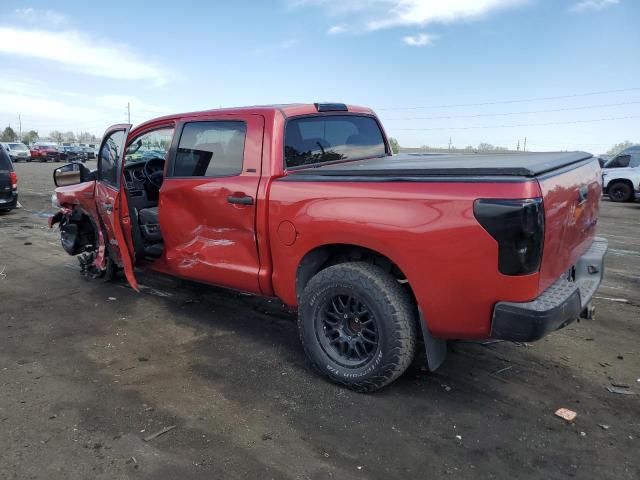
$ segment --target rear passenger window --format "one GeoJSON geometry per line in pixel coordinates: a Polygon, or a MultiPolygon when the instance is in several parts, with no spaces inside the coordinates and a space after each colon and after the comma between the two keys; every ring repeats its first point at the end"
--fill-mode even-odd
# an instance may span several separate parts
{"type": "Polygon", "coordinates": [[[243,164],[244,146],[247,128],[245,123],[240,121],[213,121],[209,122],[191,122],[184,125],[180,139],[174,163],[173,177],[210,177],[231,176],[241,174],[243,164]]]}
{"type": "Polygon", "coordinates": [[[351,115],[321,115],[311,117],[295,118],[288,121],[285,136],[285,163],[288,168],[340,160],[353,160],[377,157],[386,155],[386,148],[380,128],[375,120],[370,117],[351,115]]]}

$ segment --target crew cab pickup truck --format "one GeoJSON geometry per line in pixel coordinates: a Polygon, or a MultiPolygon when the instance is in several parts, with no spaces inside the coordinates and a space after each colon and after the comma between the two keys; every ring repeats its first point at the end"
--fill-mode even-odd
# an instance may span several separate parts
{"type": "Polygon", "coordinates": [[[49,222],[60,225],[62,246],[94,276],[111,275],[121,268],[133,289],[138,289],[135,267],[200,282],[277,298],[298,309],[298,327],[302,344],[313,365],[332,380],[358,391],[375,391],[399,377],[411,363],[418,348],[425,348],[428,367],[433,371],[444,361],[447,339],[498,339],[531,342],[580,318],[591,316],[590,300],[601,281],[607,242],[595,236],[601,190],[601,173],[597,160],[585,152],[459,156],[393,155],[381,124],[371,109],[341,104],[300,104],[214,110],[166,116],[135,127],[118,124],[105,131],[95,172],[76,162],[55,170],[56,202],[62,208],[49,222]]]}
{"type": "Polygon", "coordinates": [[[613,202],[628,202],[640,197],[640,146],[633,146],[626,149],[607,162],[603,168],[603,187],[604,191],[613,202]]]}

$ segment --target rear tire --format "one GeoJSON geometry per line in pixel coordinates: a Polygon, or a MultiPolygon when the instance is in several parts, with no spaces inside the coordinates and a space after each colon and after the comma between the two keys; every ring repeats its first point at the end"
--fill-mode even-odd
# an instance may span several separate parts
{"type": "Polygon", "coordinates": [[[610,199],[614,202],[628,202],[632,199],[634,194],[633,189],[630,185],[625,182],[617,182],[608,186],[608,195],[610,199]]]}
{"type": "Polygon", "coordinates": [[[381,388],[398,378],[410,365],[415,355],[417,334],[415,308],[408,294],[395,278],[377,266],[366,263],[354,262],[335,265],[322,270],[310,280],[300,298],[298,324],[301,341],[305,351],[316,369],[333,381],[359,392],[372,392],[381,388]]]}

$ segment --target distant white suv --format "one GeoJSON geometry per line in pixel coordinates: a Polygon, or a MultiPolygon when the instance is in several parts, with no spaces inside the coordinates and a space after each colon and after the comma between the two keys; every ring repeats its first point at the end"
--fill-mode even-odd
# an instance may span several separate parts
{"type": "Polygon", "coordinates": [[[603,177],[603,185],[604,191],[613,202],[626,202],[631,201],[635,198],[640,198],[640,145],[627,148],[607,162],[602,169],[603,177]]]}
{"type": "Polygon", "coordinates": [[[24,161],[31,162],[31,156],[29,148],[25,144],[18,142],[3,142],[2,145],[11,158],[12,162],[24,161]]]}

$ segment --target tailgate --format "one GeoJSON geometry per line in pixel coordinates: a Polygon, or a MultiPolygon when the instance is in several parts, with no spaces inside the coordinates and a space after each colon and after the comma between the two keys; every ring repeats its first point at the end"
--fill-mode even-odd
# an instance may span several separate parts
{"type": "Polygon", "coordinates": [[[543,195],[545,215],[545,239],[540,276],[540,291],[544,290],[570,269],[593,242],[599,210],[599,203],[602,191],[600,167],[596,159],[588,161],[537,178],[543,195]]]}
{"type": "Polygon", "coordinates": [[[10,176],[10,172],[8,170],[4,170],[0,165],[0,199],[10,198],[12,196],[12,192],[10,176]]]}

